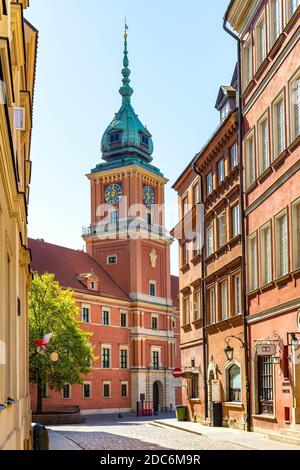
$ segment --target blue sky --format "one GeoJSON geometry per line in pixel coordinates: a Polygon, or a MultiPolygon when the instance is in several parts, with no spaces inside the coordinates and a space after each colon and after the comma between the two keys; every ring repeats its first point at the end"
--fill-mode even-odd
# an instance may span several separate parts
{"type": "MultiPolygon", "coordinates": [[[[214,108],[219,86],[230,84],[236,57],[236,43],[223,31],[222,20],[229,0],[209,2],[201,0],[113,0],[90,0],[86,2],[79,0],[31,0],[30,7],[24,14],[40,32],[34,105],[34,126],[31,158],[33,165],[29,213],[29,235],[34,238],[43,238],[49,242],[82,250],[81,228],[90,224],[90,204],[89,183],[85,175],[101,160],[100,143],[103,132],[120,106],[121,98],[118,92],[121,82],[124,17],[126,13],[129,27],[129,56],[131,73],[131,84],[135,91],[132,100],[136,112],[152,133],[155,147],[153,164],[159,167],[170,181],[166,189],[167,219],[169,227],[176,223],[177,214],[176,209],[177,197],[171,186],[188,163],[207,140],[220,121],[214,108]]],[[[172,252],[172,271],[177,274],[177,249],[175,243],[172,252]]]]}

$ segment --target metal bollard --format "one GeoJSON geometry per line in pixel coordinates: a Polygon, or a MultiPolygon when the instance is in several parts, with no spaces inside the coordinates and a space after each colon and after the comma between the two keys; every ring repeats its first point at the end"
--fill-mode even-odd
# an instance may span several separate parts
{"type": "Polygon", "coordinates": [[[36,424],[33,429],[33,442],[34,450],[49,450],[49,438],[48,431],[45,426],[38,424],[36,424]]]}

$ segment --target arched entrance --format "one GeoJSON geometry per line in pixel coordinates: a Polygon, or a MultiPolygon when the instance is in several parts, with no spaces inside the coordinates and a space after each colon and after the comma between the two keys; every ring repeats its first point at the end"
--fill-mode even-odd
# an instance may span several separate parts
{"type": "Polygon", "coordinates": [[[162,410],[163,406],[163,386],[161,382],[159,381],[155,381],[153,384],[153,412],[156,413],[157,413],[162,410]]]}

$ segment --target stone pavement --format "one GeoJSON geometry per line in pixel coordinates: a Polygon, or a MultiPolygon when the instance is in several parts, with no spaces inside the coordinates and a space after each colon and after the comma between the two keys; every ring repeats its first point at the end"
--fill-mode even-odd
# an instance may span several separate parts
{"type": "Polygon", "coordinates": [[[271,440],[267,435],[261,433],[251,432],[247,432],[229,428],[219,427],[211,427],[192,422],[178,422],[175,418],[159,420],[153,420],[153,425],[158,425],[167,428],[180,430],[197,435],[205,436],[214,441],[225,441],[229,443],[238,443],[243,446],[256,450],[300,450],[300,447],[295,445],[287,444],[271,440]]]}
{"type": "Polygon", "coordinates": [[[181,423],[176,421],[173,414],[164,414],[157,417],[138,418],[133,415],[124,415],[122,419],[115,415],[94,415],[86,417],[86,423],[77,425],[49,426],[50,436],[50,449],[73,450],[154,450],[164,450],[168,449],[181,450],[247,450],[251,449],[274,450],[299,450],[299,447],[269,440],[267,436],[260,434],[222,428],[211,428],[195,423],[185,422],[181,423]]]}

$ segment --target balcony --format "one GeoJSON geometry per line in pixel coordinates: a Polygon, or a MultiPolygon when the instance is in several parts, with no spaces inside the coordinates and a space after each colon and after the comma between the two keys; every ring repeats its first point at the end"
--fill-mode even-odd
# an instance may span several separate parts
{"type": "Polygon", "coordinates": [[[161,338],[166,338],[170,339],[174,338],[174,331],[159,330],[149,329],[141,327],[133,327],[131,330],[131,336],[155,336],[161,338]]]}

